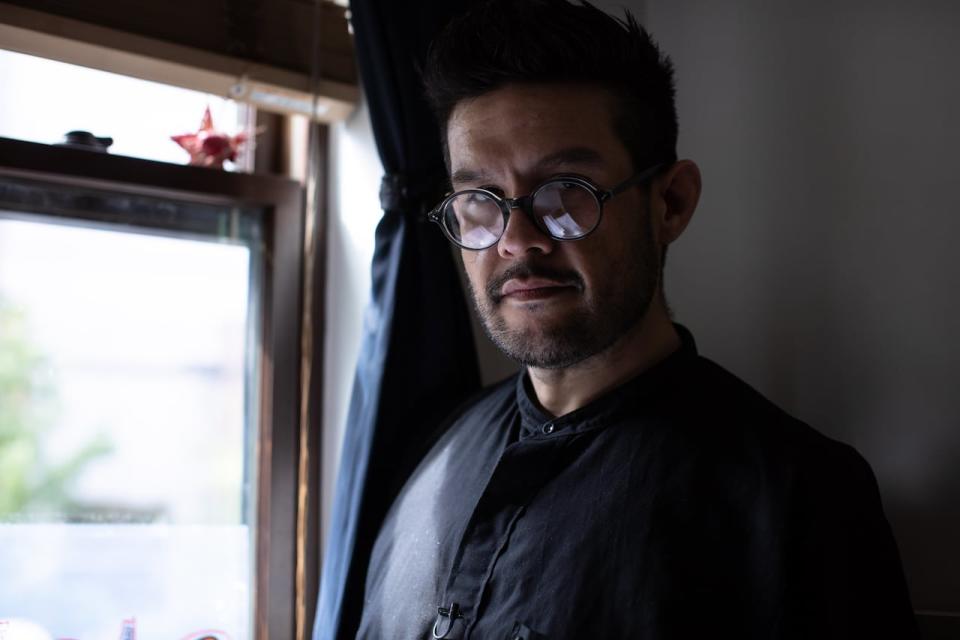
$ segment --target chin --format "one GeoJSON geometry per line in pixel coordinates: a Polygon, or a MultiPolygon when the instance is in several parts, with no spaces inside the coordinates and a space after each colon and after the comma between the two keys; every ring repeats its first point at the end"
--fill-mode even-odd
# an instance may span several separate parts
{"type": "Polygon", "coordinates": [[[485,326],[488,335],[497,347],[510,358],[526,366],[551,369],[569,366],[588,357],[594,346],[592,341],[582,325],[571,321],[567,318],[565,322],[546,323],[541,319],[532,321],[512,323],[508,322],[497,323],[494,327],[485,326]]]}

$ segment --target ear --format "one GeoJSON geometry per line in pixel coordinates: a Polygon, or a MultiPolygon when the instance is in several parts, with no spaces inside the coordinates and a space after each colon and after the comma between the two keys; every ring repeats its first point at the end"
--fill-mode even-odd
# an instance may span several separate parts
{"type": "Polygon", "coordinates": [[[692,160],[681,160],[674,164],[653,183],[653,194],[655,198],[653,210],[657,215],[656,226],[657,239],[661,246],[669,245],[681,235],[690,221],[698,203],[702,186],[699,168],[692,160]]]}

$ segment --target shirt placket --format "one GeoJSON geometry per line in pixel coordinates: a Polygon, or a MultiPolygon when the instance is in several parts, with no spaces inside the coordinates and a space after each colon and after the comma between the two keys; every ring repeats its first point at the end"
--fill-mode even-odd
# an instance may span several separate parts
{"type": "Polygon", "coordinates": [[[497,566],[498,561],[527,505],[541,487],[558,473],[564,462],[567,437],[558,436],[533,438],[512,444],[504,450],[483,493],[478,501],[458,548],[434,627],[434,637],[455,640],[469,638],[482,607],[486,588],[497,566]]]}

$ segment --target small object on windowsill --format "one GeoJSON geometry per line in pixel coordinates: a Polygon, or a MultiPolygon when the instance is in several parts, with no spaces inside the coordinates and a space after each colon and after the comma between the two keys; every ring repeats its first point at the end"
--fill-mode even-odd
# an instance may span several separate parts
{"type": "Polygon", "coordinates": [[[250,137],[249,132],[242,132],[232,135],[215,129],[209,109],[207,106],[199,130],[195,133],[174,135],[170,138],[190,154],[189,165],[210,167],[222,169],[225,161],[235,162],[240,148],[250,137]]]}
{"type": "Polygon", "coordinates": [[[105,153],[108,152],[108,148],[114,143],[112,137],[98,137],[87,131],[77,130],[66,133],[62,142],[53,144],[55,146],[87,150],[105,153]]]}
{"type": "Polygon", "coordinates": [[[136,640],[136,622],[135,618],[123,619],[121,632],[119,640],[136,640]]]}

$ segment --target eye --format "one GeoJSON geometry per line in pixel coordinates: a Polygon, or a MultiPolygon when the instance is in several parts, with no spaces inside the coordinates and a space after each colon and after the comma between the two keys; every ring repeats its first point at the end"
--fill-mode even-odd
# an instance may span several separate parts
{"type": "Polygon", "coordinates": [[[457,225],[462,227],[481,226],[487,226],[495,222],[500,212],[499,207],[488,193],[477,191],[466,191],[456,196],[448,205],[449,211],[454,215],[457,225]]]}

